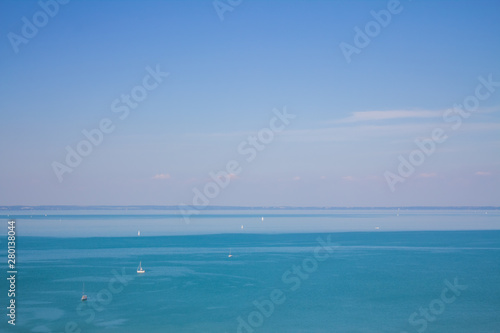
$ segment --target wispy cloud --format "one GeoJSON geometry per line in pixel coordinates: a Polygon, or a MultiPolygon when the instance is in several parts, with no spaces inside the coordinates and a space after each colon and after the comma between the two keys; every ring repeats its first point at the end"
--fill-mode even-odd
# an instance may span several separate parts
{"type": "MultiPolygon", "coordinates": [[[[417,123],[375,124],[361,123],[355,126],[343,126],[323,128],[319,128],[303,129],[286,131],[281,134],[283,141],[294,142],[337,142],[360,141],[378,138],[389,138],[393,140],[397,140],[412,141],[416,138],[427,138],[434,128],[439,127],[447,129],[453,123],[447,123],[440,119],[435,119],[430,123],[417,123]]],[[[460,132],[475,132],[500,131],[500,123],[490,123],[482,122],[480,123],[464,123],[460,128],[460,132]]],[[[453,132],[450,128],[447,133],[453,132]]]]}
{"type": "Polygon", "coordinates": [[[410,134],[415,137],[435,127],[428,124],[409,124],[387,125],[371,125],[366,124],[353,127],[339,127],[319,128],[292,130],[282,133],[282,140],[293,142],[327,142],[331,141],[336,142],[360,141],[372,138],[383,138],[381,137],[395,138],[400,137],[407,138],[410,134]]]}
{"type": "Polygon", "coordinates": [[[437,174],[435,173],[420,173],[418,176],[418,177],[423,178],[433,178],[437,176],[437,174]]]}
{"type": "MultiPolygon", "coordinates": [[[[216,177],[222,181],[224,181],[227,176],[230,180],[239,179],[240,177],[233,173],[229,173],[231,174],[225,174],[218,177],[216,177]]],[[[208,181],[213,180],[210,178],[208,179],[206,180],[208,181]]]]}
{"type": "Polygon", "coordinates": [[[480,176],[490,176],[491,174],[491,172],[482,171],[478,171],[474,174],[480,176]]]}
{"type": "Polygon", "coordinates": [[[387,111],[367,111],[353,112],[352,115],[346,118],[335,120],[334,123],[348,123],[370,121],[389,120],[393,119],[412,118],[436,118],[442,116],[442,111],[415,110],[412,111],[408,110],[389,110],[387,111]]]}
{"type": "MultiPolygon", "coordinates": [[[[362,111],[352,112],[349,117],[334,120],[329,123],[336,123],[334,124],[345,123],[349,123],[373,121],[392,120],[399,119],[403,120],[433,118],[437,118],[442,117],[446,110],[420,110],[395,110],[373,111],[362,111]]],[[[479,109],[474,113],[481,113],[483,114],[492,113],[500,111],[500,106],[495,106],[493,107],[484,107],[479,109]]]]}
{"type": "Polygon", "coordinates": [[[163,174],[156,174],[156,175],[152,177],[152,179],[157,180],[166,180],[171,178],[170,174],[165,174],[161,173],[163,174]]]}
{"type": "MultiPolygon", "coordinates": [[[[446,121],[442,118],[446,110],[398,110],[353,112],[349,117],[333,120],[325,120],[320,124],[324,126],[289,130],[280,133],[280,140],[290,142],[340,142],[369,140],[376,138],[388,138],[396,140],[412,141],[416,138],[426,138],[434,128],[441,127],[453,132],[450,128],[455,122],[446,121]]],[[[469,131],[500,131],[500,124],[483,118],[475,119],[469,119],[461,124],[460,132],[469,131]]],[[[256,131],[231,131],[227,132],[201,133],[191,133],[186,136],[205,140],[239,138],[244,138],[250,135],[255,135],[256,131]]],[[[499,111],[499,107],[478,110],[475,114],[499,111]]]]}

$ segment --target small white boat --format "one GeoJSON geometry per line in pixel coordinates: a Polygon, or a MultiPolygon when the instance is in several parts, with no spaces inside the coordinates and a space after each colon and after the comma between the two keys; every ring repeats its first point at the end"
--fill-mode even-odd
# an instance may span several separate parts
{"type": "Polygon", "coordinates": [[[263,218],[262,216],[261,221],[264,221],[264,217],[263,218]]]}
{"type": "Polygon", "coordinates": [[[140,234],[140,230],[138,230],[138,236],[142,235],[140,234]]]}
{"type": "Polygon", "coordinates": [[[230,249],[228,257],[231,258],[232,257],[231,250],[232,249],[230,249]]]}
{"type": "Polygon", "coordinates": [[[82,294],[81,301],[85,301],[87,300],[87,296],[84,291],[84,282],[83,285],[82,294]]]}
{"type": "Polygon", "coordinates": [[[145,273],[145,270],[142,268],[141,263],[142,263],[141,261],[138,267],[137,272],[138,273],[145,273]]]}

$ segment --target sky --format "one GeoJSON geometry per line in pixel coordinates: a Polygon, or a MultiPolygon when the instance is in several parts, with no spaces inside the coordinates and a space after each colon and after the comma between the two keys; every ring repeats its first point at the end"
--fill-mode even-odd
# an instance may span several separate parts
{"type": "Polygon", "coordinates": [[[298,206],[422,206],[500,205],[500,26],[498,1],[353,1],[271,1],[267,0],[173,1],[6,1],[0,2],[0,157],[0,205],[189,205],[298,206]]]}

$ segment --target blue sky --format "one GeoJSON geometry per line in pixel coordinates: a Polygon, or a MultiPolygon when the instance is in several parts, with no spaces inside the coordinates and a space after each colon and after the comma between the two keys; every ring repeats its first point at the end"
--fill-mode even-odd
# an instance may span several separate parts
{"type": "MultiPolygon", "coordinates": [[[[355,47],[355,26],[363,30],[375,20],[371,12],[387,11],[392,1],[243,1],[223,13],[221,21],[212,1],[73,1],[58,5],[57,13],[40,23],[37,34],[21,43],[12,43],[13,35],[23,38],[23,18],[44,20],[41,4],[34,1],[3,1],[0,5],[0,70],[1,75],[0,123],[2,127],[0,181],[0,202],[5,205],[79,204],[84,205],[163,205],[192,204],[196,193],[213,181],[209,174],[225,170],[228,161],[237,161],[240,171],[229,176],[229,184],[207,199],[211,205],[373,206],[430,205],[500,205],[500,86],[484,86],[484,81],[500,82],[499,3],[495,1],[401,1],[387,25],[372,33],[368,46],[360,48],[347,61],[340,47],[342,42],[355,47]],[[74,148],[86,138],[81,131],[98,128],[102,119],[109,119],[114,127],[71,172],[56,176],[54,162],[66,165],[67,146],[74,148]],[[122,120],[111,105],[123,95],[142,85],[148,69],[168,73],[122,120]],[[258,135],[284,109],[295,117],[249,162],[237,147],[249,147],[248,137],[258,135]],[[435,144],[431,154],[415,152],[413,157],[425,156],[408,176],[397,171],[402,157],[406,160],[419,148],[414,140],[430,140],[435,129],[441,129],[447,140],[435,144]],[[449,109],[474,98],[480,103],[464,116],[449,109]],[[482,99],[474,97],[478,89],[482,99]]],[[[41,1],[54,11],[54,1],[41,1]]]]}

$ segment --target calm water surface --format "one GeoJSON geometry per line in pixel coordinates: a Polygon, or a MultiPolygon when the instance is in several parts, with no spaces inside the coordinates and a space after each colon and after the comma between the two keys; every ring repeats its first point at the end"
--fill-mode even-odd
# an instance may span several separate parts
{"type": "MultiPolygon", "coordinates": [[[[15,327],[8,326],[6,315],[0,324],[1,332],[219,332],[459,332],[500,332],[500,239],[499,216],[497,212],[451,211],[427,212],[359,211],[294,211],[211,212],[212,216],[196,216],[186,224],[182,217],[166,212],[123,214],[112,212],[38,212],[17,216],[17,278],[16,285],[17,323],[15,327]],[[84,282],[88,301],[80,302],[84,282]],[[146,274],[135,273],[140,260],[146,274]]],[[[6,223],[0,239],[2,262],[6,262],[6,223]]],[[[7,306],[7,281],[3,278],[0,284],[3,308],[7,306]]],[[[2,217],[5,221],[19,212],[10,212],[2,217]]]]}

